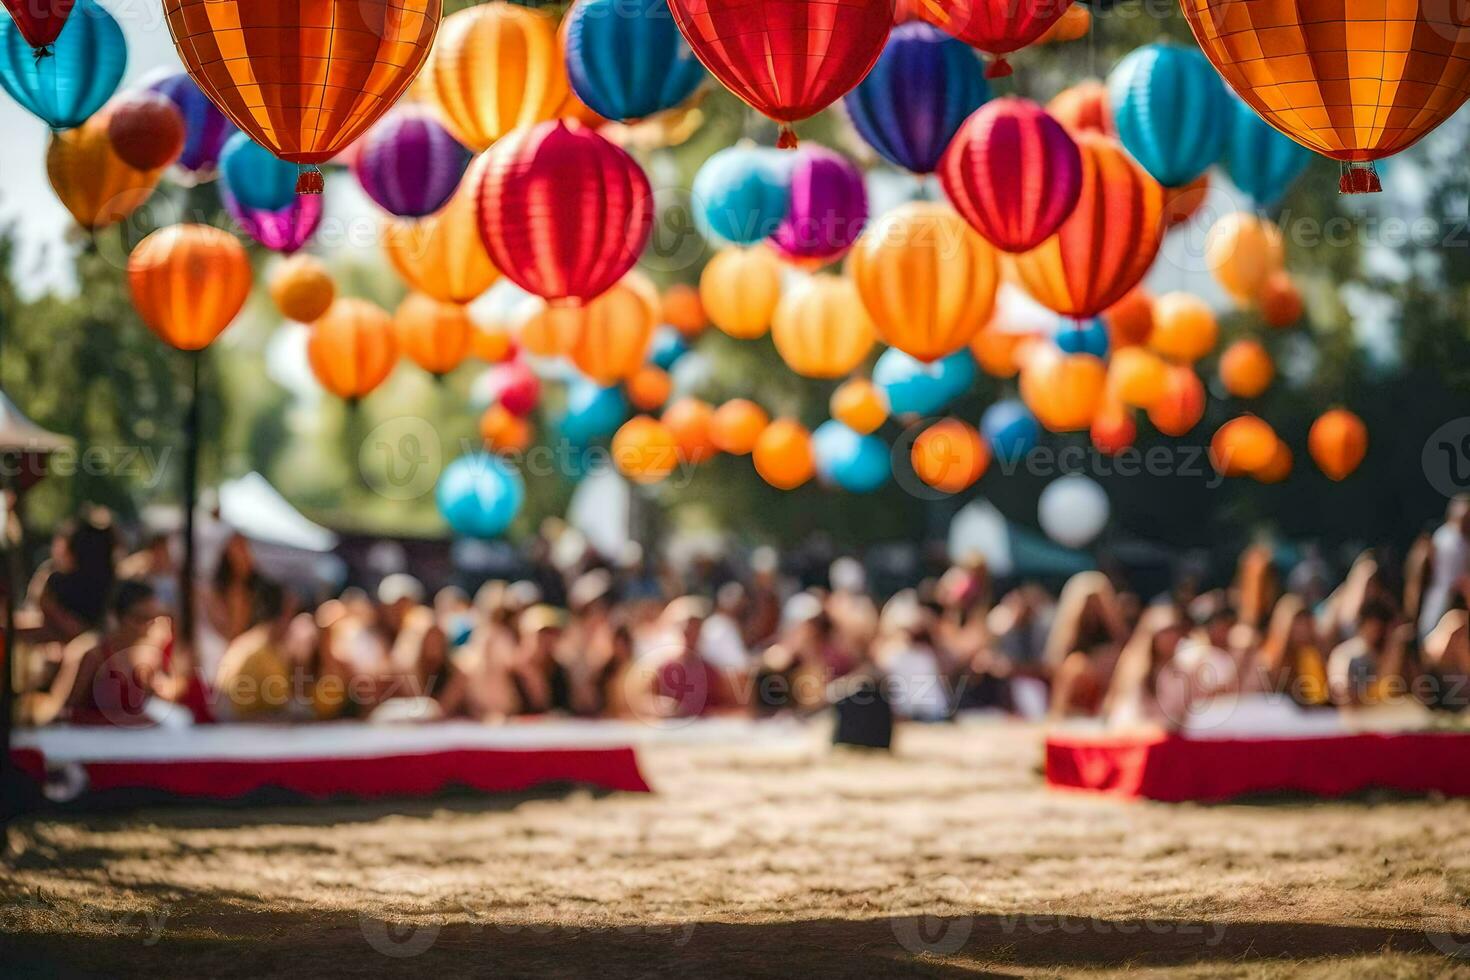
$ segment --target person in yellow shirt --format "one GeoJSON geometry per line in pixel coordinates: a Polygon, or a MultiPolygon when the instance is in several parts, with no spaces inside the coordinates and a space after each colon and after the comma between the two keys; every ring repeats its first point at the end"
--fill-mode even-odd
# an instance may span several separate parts
{"type": "Polygon", "coordinates": [[[1285,694],[1305,708],[1329,704],[1327,667],[1315,618],[1302,600],[1294,594],[1287,594],[1276,602],[1265,636],[1246,681],[1247,689],[1285,694]]]}

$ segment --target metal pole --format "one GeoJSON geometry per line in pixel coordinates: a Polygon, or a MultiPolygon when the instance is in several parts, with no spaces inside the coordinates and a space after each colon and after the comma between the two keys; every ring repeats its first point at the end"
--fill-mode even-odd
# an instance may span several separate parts
{"type": "Polygon", "coordinates": [[[6,501],[3,536],[4,554],[4,576],[3,668],[0,672],[0,857],[10,854],[9,827],[12,818],[19,813],[19,773],[11,766],[11,750],[15,695],[15,623],[16,593],[20,583],[17,571],[19,542],[11,537],[12,520],[18,521],[19,492],[12,478],[12,463],[24,458],[6,453],[0,460],[0,493],[6,501]],[[15,493],[13,509],[10,495],[13,489],[15,493]]]}
{"type": "MultiPolygon", "coordinates": [[[[180,575],[179,646],[186,649],[191,663],[195,653],[195,612],[194,591],[196,560],[195,514],[198,490],[200,410],[200,380],[203,351],[186,352],[189,364],[189,398],[183,432],[185,444],[183,501],[184,511],[183,531],[184,539],[184,552],[180,575]]],[[[176,656],[182,651],[176,650],[176,656]]]]}

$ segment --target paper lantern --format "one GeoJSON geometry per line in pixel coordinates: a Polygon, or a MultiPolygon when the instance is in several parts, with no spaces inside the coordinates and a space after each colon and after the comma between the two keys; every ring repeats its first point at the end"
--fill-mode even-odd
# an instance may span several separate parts
{"type": "Polygon", "coordinates": [[[1107,388],[1109,396],[1125,406],[1148,409],[1164,394],[1170,369],[1164,361],[1151,351],[1140,347],[1130,347],[1116,352],[1109,363],[1107,388]]]}
{"type": "Polygon", "coordinates": [[[872,377],[888,402],[893,415],[930,415],[942,410],[951,402],[965,393],[973,383],[976,373],[975,361],[968,351],[961,351],[934,362],[922,362],[897,349],[889,348],[879,357],[873,368],[872,377]]]}
{"type": "Polygon", "coordinates": [[[1054,344],[1062,351],[1069,354],[1087,354],[1104,359],[1109,355],[1110,345],[1107,328],[1100,318],[1091,318],[1086,320],[1063,320],[1057,327],[1052,339],[1054,344]]]}
{"type": "Polygon", "coordinates": [[[1090,35],[1092,27],[1092,16],[1086,5],[1079,3],[1068,7],[1063,14],[1035,43],[1039,45],[1044,44],[1064,43],[1082,39],[1090,35]]]}
{"type": "Polygon", "coordinates": [[[1163,188],[1128,157],[1118,144],[1088,133],[1077,137],[1082,159],[1082,188],[1075,208],[1052,237],[1015,260],[1018,277],[1031,295],[1054,312],[1080,318],[1098,315],[1126,295],[1147,274],[1162,239],[1163,188]]]}
{"type": "Polygon", "coordinates": [[[1018,349],[1023,343],[1034,339],[1033,335],[1006,331],[991,326],[982,329],[970,340],[970,350],[980,367],[990,376],[1000,378],[1014,377],[1020,371],[1017,356],[1018,349]]]}
{"type": "Polygon", "coordinates": [[[1023,403],[1013,398],[994,403],[983,413],[980,428],[995,457],[1012,464],[1025,457],[1039,442],[1041,431],[1040,424],[1023,403]]]}
{"type": "Polygon", "coordinates": [[[579,123],[559,120],[520,130],[493,146],[476,170],[480,232],[492,262],[518,286],[553,303],[574,305],[598,297],[631,270],[651,235],[654,215],[652,190],[642,169],[626,152],[579,123]]]}
{"type": "Polygon", "coordinates": [[[829,420],[817,428],[812,437],[812,445],[817,471],[825,481],[849,492],[863,494],[874,492],[887,482],[891,474],[890,454],[882,441],[871,435],[859,435],[835,420],[829,420]]]}
{"type": "Polygon", "coordinates": [[[1200,212],[1209,196],[1210,186],[1209,170],[1182,187],[1166,188],[1163,220],[1166,231],[1188,223],[1200,212]]]}
{"type": "Polygon", "coordinates": [[[662,298],[662,321],[675,328],[683,339],[696,337],[704,331],[708,324],[698,288],[682,283],[668,287],[662,298]]]}
{"type": "Polygon", "coordinates": [[[1078,205],[1083,185],[1083,164],[1079,148],[1063,127],[1032,101],[1009,97],[993,100],[970,117],[960,129],[937,169],[945,191],[959,212],[984,237],[1003,251],[1021,253],[1036,247],[1057,231],[1078,205]]]}
{"type": "Polygon", "coordinates": [[[1210,448],[1211,461],[1222,475],[1235,476],[1250,474],[1266,467],[1274,459],[1279,439],[1270,425],[1254,415],[1244,415],[1230,420],[1220,427],[1212,438],[1210,448]]]}
{"type": "Polygon", "coordinates": [[[1228,393],[1239,398],[1257,398],[1269,388],[1275,373],[1274,363],[1263,345],[1254,340],[1245,339],[1234,342],[1222,353],[1219,363],[1219,375],[1223,386],[1228,393]]]}
{"type": "Polygon", "coordinates": [[[1116,351],[1125,347],[1146,344],[1154,329],[1153,297],[1144,289],[1136,288],[1125,295],[1103,313],[1103,320],[1108,330],[1110,348],[1116,351]]]}
{"type": "Polygon", "coordinates": [[[1232,109],[1224,84],[1197,48],[1158,42],[1136,49],[1118,63],[1108,77],[1109,98],[1120,143],[1164,187],[1180,187],[1193,181],[1224,154],[1232,109]]]}
{"type": "Polygon", "coordinates": [[[1346,168],[1339,186],[1346,192],[1377,191],[1380,185],[1370,163],[1411,146],[1455,112],[1470,95],[1470,26],[1454,7],[1401,0],[1349,5],[1339,0],[1185,0],[1180,5],[1204,53],[1232,89],[1271,125],[1309,148],[1344,163],[1346,168]]]}
{"type": "Polygon", "coordinates": [[[315,233],[322,219],[323,205],[320,195],[292,196],[289,204],[277,211],[249,208],[239,202],[225,183],[221,182],[219,188],[220,199],[227,213],[242,232],[271,251],[291,255],[300,250],[315,233]]]}
{"type": "MultiPolygon", "coordinates": [[[[1231,98],[1233,109],[1222,165],[1233,183],[1250,198],[1256,208],[1270,208],[1277,204],[1311,162],[1313,155],[1309,150],[1271,126],[1249,106],[1232,93],[1231,98]]],[[[1289,472],[1290,458],[1288,450],[1287,463],[1289,472]]]]}
{"type": "Polygon", "coordinates": [[[498,364],[510,358],[515,353],[515,344],[508,329],[503,324],[475,322],[471,333],[470,348],[471,355],[480,360],[492,364],[498,364]]]}
{"type": "Polygon", "coordinates": [[[673,436],[678,449],[680,459],[687,463],[698,464],[715,456],[718,450],[712,436],[714,409],[708,403],[694,397],[682,397],[669,404],[661,416],[661,422],[673,436]]]}
{"type": "Polygon", "coordinates": [[[445,302],[469,303],[487,291],[501,276],[491,260],[480,233],[474,175],[478,167],[472,166],[464,181],[445,207],[433,215],[417,220],[389,219],[383,224],[382,247],[392,266],[411,288],[445,302]]]}
{"type": "Polygon", "coordinates": [[[855,248],[847,269],[882,340],[926,363],[963,349],[990,318],[999,281],[999,264],[995,250],[947,205],[914,201],[887,212],[866,231],[855,248]]]}
{"type": "Polygon", "coordinates": [[[322,183],[317,166],[327,162],[365,133],[406,91],[430,52],[439,24],[442,5],[436,0],[317,0],[311,3],[270,4],[252,0],[165,0],[164,9],[178,53],[196,83],[234,124],[274,155],[304,168],[298,188],[303,193],[321,193],[322,183]]]}
{"type": "Polygon", "coordinates": [[[984,473],[990,462],[990,451],[975,428],[957,419],[946,418],[928,427],[916,438],[911,448],[910,459],[915,473],[928,486],[946,493],[960,493],[972,486],[984,473]]]}
{"type": "Polygon", "coordinates": [[[1071,5],[1071,0],[930,0],[917,5],[920,16],[968,44],[995,57],[987,73],[991,78],[1011,75],[1012,69],[1004,56],[1031,45],[1049,31],[1071,5]]]}
{"type": "Polygon", "coordinates": [[[325,315],[312,324],[307,350],[310,367],[321,386],[337,397],[353,401],[363,398],[379,386],[393,372],[398,356],[393,320],[388,313],[368,301],[354,298],[338,298],[325,315]]]}
{"type": "Polygon", "coordinates": [[[1206,260],[1216,280],[1232,298],[1242,305],[1252,304],[1262,291],[1268,278],[1282,269],[1284,262],[1284,246],[1280,230],[1272,221],[1243,212],[1236,212],[1220,217],[1210,229],[1206,241],[1206,260]]]}
{"type": "Polygon", "coordinates": [[[777,419],[766,427],[758,438],[752,452],[752,460],[757,472],[765,482],[779,490],[792,490],[808,482],[815,474],[815,460],[810,433],[798,423],[789,419],[777,419]]]}
{"type": "Polygon", "coordinates": [[[1075,474],[1057,478],[1044,488],[1038,498],[1038,523],[1050,538],[1065,547],[1081,549],[1096,539],[1106,527],[1110,514],[1110,504],[1105,491],[1094,481],[1087,477],[1075,474]]]}
{"type": "Polygon", "coordinates": [[[663,0],[642,0],[631,6],[621,0],[578,0],[567,13],[563,26],[568,73],[573,90],[586,105],[605,118],[620,121],[638,120],[677,106],[689,99],[705,78],[704,69],[678,31],[663,0]]]}
{"type": "Polygon", "coordinates": [[[616,386],[604,387],[585,379],[576,379],[567,386],[567,400],[566,409],[559,423],[560,434],[574,445],[585,446],[595,441],[614,435],[629,416],[629,402],[621,388],[616,386]]]}
{"type": "Polygon", "coordinates": [[[1171,366],[1166,373],[1162,387],[1158,394],[1147,407],[1147,413],[1150,421],[1159,432],[1169,436],[1180,437],[1191,431],[1203,417],[1206,404],[1206,396],[1203,384],[1191,368],[1184,366],[1171,366]]]}
{"type": "Polygon", "coordinates": [[[443,376],[458,367],[469,354],[474,327],[465,308],[457,304],[447,303],[419,293],[410,293],[399,306],[393,318],[395,340],[400,353],[432,375],[443,376]]]}
{"type": "Polygon", "coordinates": [[[179,350],[196,351],[206,348],[236,317],[248,297],[252,283],[251,267],[242,245],[230,234],[207,225],[181,224],[158,229],[140,242],[129,256],[127,274],[133,304],[143,322],[162,340],[179,350]]]}
{"type": "Polygon", "coordinates": [[[1251,475],[1259,482],[1265,484],[1275,484],[1284,481],[1290,474],[1293,468],[1294,460],[1293,454],[1284,441],[1278,439],[1275,453],[1270,461],[1251,475]]]}
{"type": "Polygon", "coordinates": [[[868,379],[855,378],[845,382],[834,391],[829,401],[829,409],[832,417],[859,434],[869,434],[877,430],[887,419],[889,412],[888,402],[882,391],[868,379]]]}
{"type": "Polygon", "coordinates": [[[81,227],[89,231],[95,231],[124,220],[151,196],[161,176],[162,171],[139,171],[129,166],[117,156],[108,134],[108,116],[105,109],[76,129],[52,134],[46,156],[47,175],[57,196],[81,227]]]}
{"type": "Polygon", "coordinates": [[[689,344],[685,337],[674,328],[665,324],[655,330],[651,347],[648,353],[648,361],[665,370],[671,370],[674,366],[690,349],[689,344]]]}
{"type": "Polygon", "coordinates": [[[1192,363],[1209,354],[1215,347],[1218,336],[1218,325],[1214,314],[1203,300],[1188,293],[1172,292],[1157,298],[1154,305],[1155,327],[1150,337],[1149,346],[1160,355],[1182,363],[1192,363]]]}
{"type": "Polygon", "coordinates": [[[851,248],[863,231],[869,214],[865,182],[861,170],[843,156],[821,146],[810,146],[798,151],[790,171],[790,204],[784,218],[770,240],[778,255],[804,264],[819,265],[837,261],[851,248]]]}
{"type": "Polygon", "coordinates": [[[570,351],[571,359],[586,376],[607,386],[631,375],[644,364],[657,323],[659,302],[656,289],[645,277],[635,272],[581,309],[552,309],[546,312],[551,317],[576,317],[580,325],[570,351]]]}
{"type": "Polygon", "coordinates": [[[614,435],[611,446],[612,459],[618,470],[634,482],[645,484],[658,483],[670,475],[679,464],[679,449],[674,435],[666,425],[650,417],[641,415],[627,421],[614,435]]]}
{"type": "Polygon", "coordinates": [[[863,363],[875,339],[874,326],[851,280],[828,275],[817,275],[798,283],[782,295],[773,317],[771,333],[778,354],[795,373],[811,378],[837,378],[846,375],[863,363]]]}
{"type": "Polygon", "coordinates": [[[225,185],[236,200],[246,208],[265,211],[279,211],[289,207],[296,195],[298,172],[294,166],[278,158],[244,133],[237,132],[227,140],[220,159],[221,175],[225,185]]]}
{"type": "Polygon", "coordinates": [[[933,172],[961,124],[991,96],[982,64],[969,47],[928,24],[910,23],[894,29],[874,69],[844,100],[844,107],[862,139],[888,162],[918,175],[933,172]]]}
{"type": "Polygon", "coordinates": [[[715,448],[730,455],[747,455],[752,451],[760,435],[770,422],[768,414],[758,404],[746,399],[731,399],[715,410],[708,426],[709,437],[715,448]]]}
{"type": "Polygon", "coordinates": [[[791,207],[792,155],[767,148],[739,145],[718,150],[699,168],[691,190],[704,229],[718,239],[744,245],[760,242],[776,232],[791,207]]]}
{"type": "Polygon", "coordinates": [[[625,381],[625,388],[634,407],[643,412],[652,412],[662,407],[668,400],[672,392],[672,382],[667,372],[653,365],[643,365],[625,381]]]}
{"type": "Polygon", "coordinates": [[[1090,355],[1069,355],[1054,349],[1030,356],[1020,372],[1020,390],[1023,401],[1045,428],[1054,432],[1088,430],[1106,391],[1107,369],[1103,361],[1090,355]]]}
{"type": "Polygon", "coordinates": [[[876,63],[890,32],[894,0],[848,0],[839,4],[821,0],[767,0],[755,10],[741,0],[671,0],[669,5],[677,25],[698,58],[725,87],[754,108],[782,125],[780,147],[796,146],[790,124],[817,114],[856,86],[876,63]]]}
{"type": "Polygon", "coordinates": [[[517,417],[524,417],[534,410],[540,398],[540,380],[525,359],[515,358],[497,365],[488,372],[490,399],[517,417]]]}
{"type": "Polygon", "coordinates": [[[479,424],[481,438],[486,447],[496,453],[517,453],[529,448],[534,436],[533,429],[529,421],[510,412],[500,404],[490,406],[482,415],[479,424]]]}
{"type": "Polygon", "coordinates": [[[1368,444],[1368,433],[1362,420],[1350,411],[1338,408],[1326,412],[1314,422],[1309,432],[1308,443],[1309,452],[1321,471],[1333,481],[1343,481],[1359,467],[1366,455],[1368,444]]]}
{"type": "Polygon", "coordinates": [[[1304,303],[1300,292],[1290,275],[1283,270],[1279,270],[1268,277],[1257,300],[1264,320],[1271,327],[1281,329],[1290,327],[1299,322],[1304,313],[1304,303]]]}
{"type": "Polygon", "coordinates": [[[185,136],[183,117],[170,99],[156,92],[145,90],[121,95],[111,105],[108,120],[108,135],[117,156],[134,169],[145,171],[161,169],[172,164],[183,151],[185,136]]]}
{"type": "Polygon", "coordinates": [[[14,28],[34,50],[34,57],[38,60],[55,55],[49,48],[58,38],[74,6],[73,0],[4,0],[4,5],[13,20],[14,28]]]}
{"type": "Polygon", "coordinates": [[[1117,402],[1107,401],[1099,409],[1093,420],[1089,433],[1092,444],[1101,452],[1114,456],[1136,443],[1137,427],[1131,411],[1125,406],[1117,402]]]}
{"type": "Polygon", "coordinates": [[[446,467],[436,486],[435,495],[439,511],[454,532],[467,537],[488,539],[500,536],[508,529],[524,505],[525,495],[524,482],[518,471],[498,457],[482,453],[474,453],[455,460],[446,467]]]}
{"type": "Polygon", "coordinates": [[[336,296],[335,284],[328,271],[321,261],[309,255],[298,255],[278,264],[269,280],[270,295],[280,313],[289,320],[309,324],[323,316],[331,306],[336,296]]]}
{"type": "Polygon", "coordinates": [[[427,111],[415,107],[399,108],[386,116],[369,131],[356,146],[351,165],[352,172],[367,195],[384,210],[398,217],[418,218],[430,215],[444,207],[456,192],[471,160],[471,154],[427,111]]]}
{"type": "Polygon", "coordinates": [[[220,155],[226,142],[236,131],[235,127],[203,93],[185,71],[165,75],[152,82],[147,88],[168,98],[180,113],[184,126],[185,138],[182,150],[175,162],[178,174],[190,181],[211,180],[216,174],[220,155]]]}
{"type": "Polygon", "coordinates": [[[0,85],[27,111],[46,122],[54,131],[79,127],[103,107],[116,91],[126,69],[127,49],[123,31],[115,19],[94,0],[77,0],[69,15],[60,13],[64,0],[7,0],[7,8],[23,7],[26,12],[18,19],[0,17],[0,85]],[[57,14],[64,22],[43,56],[29,38],[33,29],[39,37],[57,27],[57,14]]]}
{"type": "Polygon", "coordinates": [[[731,247],[718,252],[706,266],[700,278],[699,292],[704,309],[710,320],[719,329],[733,338],[745,340],[761,337],[768,331],[781,296],[781,266],[773,253],[763,245],[747,249],[731,247]]]}
{"type": "Polygon", "coordinates": [[[1087,79],[1062,90],[1046,106],[1046,111],[1058,122],[1071,132],[1091,132],[1110,138],[1116,137],[1107,87],[1101,80],[1087,79]]]}

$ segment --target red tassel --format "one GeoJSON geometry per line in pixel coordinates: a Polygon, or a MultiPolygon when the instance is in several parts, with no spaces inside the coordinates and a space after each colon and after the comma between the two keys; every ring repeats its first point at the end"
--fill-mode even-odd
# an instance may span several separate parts
{"type": "Polygon", "coordinates": [[[1381,181],[1372,162],[1350,162],[1345,165],[1340,176],[1339,189],[1341,194],[1354,194],[1377,193],[1382,191],[1381,181]]]}
{"type": "Polygon", "coordinates": [[[797,135],[790,125],[784,124],[780,127],[779,135],[776,146],[780,149],[789,150],[797,149],[799,142],[797,135]]]}
{"type": "Polygon", "coordinates": [[[297,195],[321,195],[324,191],[324,177],[321,171],[315,166],[302,166],[299,171],[296,191],[297,195]]]}
{"type": "Polygon", "coordinates": [[[984,76],[989,79],[1008,77],[1013,74],[1013,68],[1004,57],[998,57],[988,65],[984,76]]]}

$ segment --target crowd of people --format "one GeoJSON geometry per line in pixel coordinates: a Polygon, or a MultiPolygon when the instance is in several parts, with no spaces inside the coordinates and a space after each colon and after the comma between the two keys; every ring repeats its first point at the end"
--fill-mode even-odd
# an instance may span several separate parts
{"type": "Polygon", "coordinates": [[[193,644],[185,642],[176,540],[159,534],[125,557],[109,516],[92,511],[58,532],[16,615],[22,723],[295,722],[353,717],[380,720],[475,719],[488,722],[549,715],[650,720],[716,714],[812,714],[858,690],[882,701],[897,718],[937,722],[974,708],[1056,719],[1099,718],[1111,725],[1181,726],[1225,697],[1259,696],[1302,711],[1401,703],[1458,711],[1470,696],[1470,500],[1456,499],[1441,526],[1416,541],[1403,562],[1366,550],[1340,576],[1315,552],[1286,567],[1264,543],[1245,549],[1227,583],[1212,590],[1190,575],[1151,600],[1138,595],[1122,571],[1078,573],[1054,594],[1037,581],[996,582],[980,560],[963,562],[878,600],[861,562],[850,556],[798,573],[771,548],[758,548],[740,562],[707,562],[678,573],[638,553],[611,561],[586,548],[574,562],[553,563],[544,536],[525,552],[522,576],[479,583],[473,592],[451,585],[431,594],[404,570],[322,601],[273,580],[258,567],[249,541],[235,534],[195,588],[193,644]]]}

